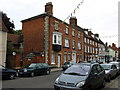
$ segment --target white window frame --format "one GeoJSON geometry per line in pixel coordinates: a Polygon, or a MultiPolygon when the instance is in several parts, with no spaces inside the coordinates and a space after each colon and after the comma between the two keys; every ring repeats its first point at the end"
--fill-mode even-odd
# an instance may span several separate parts
{"type": "Polygon", "coordinates": [[[64,54],[64,62],[68,61],[67,60],[67,54],[64,54]]]}
{"type": "Polygon", "coordinates": [[[53,32],[53,40],[53,44],[62,45],[62,33],[58,32],[53,32]],[[54,36],[56,36],[56,43],[55,41],[55,37],[54,36]]]}
{"type": "Polygon", "coordinates": [[[81,44],[82,43],[78,42],[78,50],[82,49],[81,48],[81,44]]]}
{"type": "Polygon", "coordinates": [[[72,43],[72,47],[74,50],[75,46],[75,40],[73,38],[72,43]]]}
{"type": "Polygon", "coordinates": [[[75,36],[75,29],[72,29],[72,36],[75,36]]]}
{"type": "Polygon", "coordinates": [[[78,32],[78,37],[80,40],[80,32],[78,32]]]}
{"type": "Polygon", "coordinates": [[[69,43],[69,39],[65,38],[65,47],[70,47],[69,43]]]}
{"type": "Polygon", "coordinates": [[[68,34],[69,34],[69,29],[67,25],[66,28],[65,33],[68,34]]]}
{"type": "Polygon", "coordinates": [[[52,53],[51,58],[51,64],[55,64],[55,53],[52,53]]]}

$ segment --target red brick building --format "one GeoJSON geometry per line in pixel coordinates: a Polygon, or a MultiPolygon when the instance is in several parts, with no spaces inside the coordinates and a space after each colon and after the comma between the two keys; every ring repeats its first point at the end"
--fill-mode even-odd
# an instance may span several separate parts
{"type": "Polygon", "coordinates": [[[99,38],[98,40],[99,36],[98,34],[93,34],[92,31],[85,30],[84,33],[85,31],[84,38],[84,49],[85,47],[84,54],[85,52],[84,57],[85,62],[86,61],[90,61],[97,60],[98,59],[98,55],[99,51],[98,48],[99,38]]]}
{"type": "Polygon", "coordinates": [[[54,66],[61,67],[61,66],[65,61],[69,61],[74,60],[72,61],[76,62],[84,60],[84,52],[83,54],[84,48],[84,44],[83,39],[84,33],[84,29],[83,29],[77,25],[77,21],[76,17],[71,17],[69,21],[70,23],[71,24],[66,23],[59,19],[53,16],[53,6],[51,2],[50,2],[45,5],[45,13],[23,20],[22,21],[22,29],[24,40],[23,46],[24,46],[23,52],[24,58],[24,65],[28,65],[29,63],[36,62],[44,62],[54,66]]]}

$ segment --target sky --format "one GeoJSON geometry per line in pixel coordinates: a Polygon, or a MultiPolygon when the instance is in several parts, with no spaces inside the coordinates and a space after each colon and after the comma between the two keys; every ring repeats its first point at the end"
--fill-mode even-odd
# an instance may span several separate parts
{"type": "Polygon", "coordinates": [[[13,19],[15,26],[15,30],[23,29],[22,28],[22,24],[20,21],[37,15],[41,14],[45,12],[44,7],[47,2],[52,2],[53,6],[53,15],[61,20],[66,22],[69,23],[69,19],[65,20],[69,15],[70,16],[73,11],[74,11],[76,7],[77,9],[74,15],[72,16],[76,16],[78,26],[91,30],[94,34],[98,32],[99,36],[103,42],[108,42],[109,46],[110,45],[113,43],[115,43],[117,47],[118,45],[118,3],[120,0],[1,0],[0,3],[0,11],[2,11],[7,14],[7,15],[11,20],[12,21],[13,19]],[[77,8],[78,4],[80,4],[81,1],[85,1],[78,7],[80,8],[77,8]]]}

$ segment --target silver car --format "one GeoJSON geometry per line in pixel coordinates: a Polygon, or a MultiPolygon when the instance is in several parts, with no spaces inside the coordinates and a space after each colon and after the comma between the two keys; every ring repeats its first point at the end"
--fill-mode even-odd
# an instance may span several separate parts
{"type": "Polygon", "coordinates": [[[112,64],[107,64],[109,63],[105,64],[101,64],[101,66],[105,69],[106,77],[106,81],[109,81],[109,83],[111,79],[116,77],[117,73],[117,69],[116,65],[112,64]]]}
{"type": "Polygon", "coordinates": [[[117,75],[120,75],[120,62],[109,62],[112,64],[116,65],[117,69],[117,75]]]}

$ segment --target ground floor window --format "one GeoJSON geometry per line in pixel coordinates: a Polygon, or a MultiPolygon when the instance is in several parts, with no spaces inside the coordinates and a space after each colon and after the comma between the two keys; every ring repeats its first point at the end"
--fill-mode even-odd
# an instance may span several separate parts
{"type": "Polygon", "coordinates": [[[52,57],[51,64],[55,64],[55,53],[52,53],[52,57]]]}
{"type": "Polygon", "coordinates": [[[64,54],[64,62],[68,61],[67,60],[67,54],[64,54]]]}
{"type": "Polygon", "coordinates": [[[70,61],[70,59],[71,55],[69,53],[68,55],[68,61],[70,61]]]}

